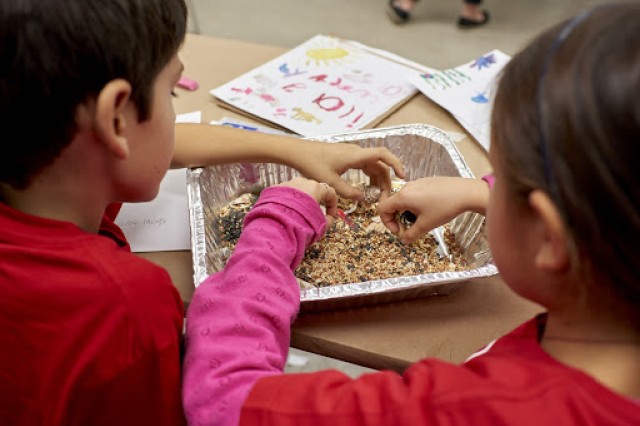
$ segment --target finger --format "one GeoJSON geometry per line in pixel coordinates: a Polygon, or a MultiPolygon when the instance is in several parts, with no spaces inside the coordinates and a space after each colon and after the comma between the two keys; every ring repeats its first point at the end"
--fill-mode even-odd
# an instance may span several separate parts
{"type": "Polygon", "coordinates": [[[390,194],[392,185],[391,184],[391,178],[388,166],[380,161],[378,164],[381,168],[380,167],[380,172],[377,176],[377,185],[381,190],[381,196],[380,200],[384,200],[390,194]]]}
{"type": "Polygon", "coordinates": [[[335,224],[336,219],[334,217],[327,214],[326,216],[325,214],[326,220],[326,222],[325,233],[331,229],[332,229],[335,224]]]}
{"type": "Polygon", "coordinates": [[[396,213],[400,211],[404,211],[409,209],[407,205],[403,202],[401,193],[397,193],[381,201],[378,205],[378,210],[381,215],[392,215],[394,218],[396,213]]]}
{"type": "Polygon", "coordinates": [[[370,183],[380,187],[380,184],[387,180],[390,182],[390,168],[384,163],[380,161],[376,161],[378,162],[368,164],[363,167],[363,171],[370,179],[370,183]]]}
{"type": "Polygon", "coordinates": [[[400,159],[393,154],[386,148],[380,148],[380,154],[379,160],[392,168],[397,176],[401,178],[405,178],[404,167],[400,159]]]}
{"type": "Polygon", "coordinates": [[[385,163],[378,161],[377,163],[367,166],[367,168],[362,170],[369,176],[369,184],[380,188],[380,196],[377,201],[382,201],[388,197],[391,191],[392,183],[391,185],[390,169],[385,163]]]}
{"type": "Polygon", "coordinates": [[[387,198],[379,202],[378,207],[378,211],[382,222],[390,231],[394,233],[399,233],[400,229],[396,219],[396,215],[398,211],[402,211],[406,210],[402,202],[400,194],[395,195],[386,197],[387,198]]]}
{"type": "Polygon", "coordinates": [[[430,229],[427,224],[423,222],[418,219],[411,227],[407,228],[403,235],[401,239],[402,243],[406,244],[410,244],[425,235],[430,229]]]}
{"type": "Polygon", "coordinates": [[[381,189],[381,193],[380,195],[379,202],[383,202],[391,196],[391,190],[386,191],[381,189]]]}
{"type": "Polygon", "coordinates": [[[402,243],[407,245],[412,243],[418,239],[421,236],[415,225],[405,229],[403,233],[400,237],[400,239],[402,243]]]}
{"type": "Polygon", "coordinates": [[[333,217],[337,217],[337,213],[338,203],[337,195],[335,189],[331,187],[327,184],[323,184],[323,192],[322,197],[320,203],[324,205],[326,210],[326,214],[333,217]]]}
{"type": "Polygon", "coordinates": [[[339,194],[341,197],[353,200],[360,200],[364,195],[363,191],[358,189],[347,183],[341,179],[338,179],[333,186],[337,194],[339,194]]]}
{"type": "Polygon", "coordinates": [[[398,224],[395,219],[395,214],[391,215],[392,214],[380,214],[380,218],[382,223],[393,233],[395,234],[399,233],[400,229],[399,225],[398,224]]]}

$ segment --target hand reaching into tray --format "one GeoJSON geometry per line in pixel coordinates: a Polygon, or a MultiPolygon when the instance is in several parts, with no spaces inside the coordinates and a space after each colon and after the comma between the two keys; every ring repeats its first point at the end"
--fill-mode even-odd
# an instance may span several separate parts
{"type": "Polygon", "coordinates": [[[338,201],[335,189],[331,187],[326,183],[320,183],[310,179],[300,178],[295,178],[291,180],[277,185],[278,186],[290,187],[306,193],[316,200],[321,205],[325,207],[325,214],[327,222],[326,229],[330,229],[333,225],[337,216],[338,207],[337,206],[338,201]]]}
{"type": "Polygon", "coordinates": [[[341,179],[341,175],[350,169],[361,169],[370,179],[369,185],[381,188],[381,200],[387,197],[391,190],[390,168],[392,168],[397,176],[404,178],[404,171],[403,166],[399,159],[386,148],[363,148],[357,145],[349,143],[327,143],[307,141],[299,141],[306,144],[305,148],[298,149],[290,161],[290,165],[307,177],[327,183],[334,188],[338,194],[344,198],[359,200],[364,196],[362,189],[356,188],[341,179]]]}
{"type": "Polygon", "coordinates": [[[428,177],[409,182],[399,191],[379,203],[380,218],[386,227],[394,233],[398,234],[404,244],[410,244],[431,230],[452,220],[458,215],[467,211],[472,211],[484,214],[489,199],[489,188],[486,182],[480,179],[472,179],[457,177],[428,177]],[[397,222],[397,215],[407,211],[413,213],[416,218],[415,222],[412,226],[407,228],[397,222]]]}
{"type": "Polygon", "coordinates": [[[306,177],[321,182],[325,182],[334,188],[341,197],[358,200],[363,197],[363,192],[342,180],[341,175],[350,169],[360,169],[370,177],[370,184],[381,188],[384,200],[391,188],[390,167],[398,177],[404,178],[404,170],[401,161],[386,148],[365,148],[349,143],[329,143],[299,139],[293,136],[262,133],[215,125],[184,123],[176,125],[176,144],[171,166],[175,168],[184,167],[198,167],[239,162],[276,163],[287,165],[297,170],[306,177]]]}

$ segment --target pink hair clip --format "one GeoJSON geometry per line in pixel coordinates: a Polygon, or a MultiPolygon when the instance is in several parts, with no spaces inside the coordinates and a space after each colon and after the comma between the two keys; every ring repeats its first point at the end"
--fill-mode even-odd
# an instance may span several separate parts
{"type": "Polygon", "coordinates": [[[198,82],[189,78],[182,76],[177,83],[177,86],[184,89],[192,91],[196,90],[199,86],[198,82]]]}

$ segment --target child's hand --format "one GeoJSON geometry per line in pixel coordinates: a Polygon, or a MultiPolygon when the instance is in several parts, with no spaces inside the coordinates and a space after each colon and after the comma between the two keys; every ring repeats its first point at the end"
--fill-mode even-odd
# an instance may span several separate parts
{"type": "Polygon", "coordinates": [[[359,199],[363,198],[363,192],[342,180],[341,175],[350,169],[360,169],[370,177],[370,184],[381,188],[382,195],[381,199],[386,198],[391,191],[390,166],[400,178],[404,177],[403,167],[399,159],[386,148],[362,148],[357,145],[349,143],[328,143],[308,141],[299,141],[308,145],[300,150],[292,160],[293,167],[300,171],[305,176],[327,183],[336,189],[338,194],[346,198],[359,199]]]}
{"type": "Polygon", "coordinates": [[[488,202],[489,188],[483,180],[457,177],[429,177],[407,183],[399,192],[380,202],[379,209],[381,220],[389,230],[395,233],[400,233],[401,241],[406,244],[410,244],[431,230],[450,221],[460,214],[469,210],[483,213],[488,202]],[[409,210],[418,218],[410,228],[404,229],[396,221],[396,214],[409,210]]]}
{"type": "Polygon", "coordinates": [[[335,189],[325,183],[320,183],[314,180],[297,177],[287,182],[285,182],[275,186],[283,186],[295,188],[308,194],[320,204],[325,206],[327,223],[327,229],[332,227],[337,215],[337,197],[335,189]]]}

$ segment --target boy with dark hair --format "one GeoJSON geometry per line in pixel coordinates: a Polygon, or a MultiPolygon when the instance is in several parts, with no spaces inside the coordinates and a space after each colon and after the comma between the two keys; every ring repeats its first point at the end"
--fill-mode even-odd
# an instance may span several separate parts
{"type": "Polygon", "coordinates": [[[400,170],[399,161],[386,150],[362,150],[353,146],[336,147],[284,137],[264,138],[261,145],[247,132],[216,131],[206,125],[182,128],[176,139],[172,92],[183,70],[177,52],[185,36],[187,10],[183,0],[0,0],[0,123],[5,135],[18,135],[15,141],[4,136],[0,161],[0,401],[0,418],[3,424],[135,424],[184,424],[180,393],[179,349],[184,307],[165,270],[131,254],[125,237],[113,221],[119,203],[154,199],[165,172],[172,163],[186,166],[225,161],[283,161],[285,153],[293,158],[286,163],[299,167],[304,174],[340,185],[339,175],[350,167],[365,167],[375,180],[388,184],[388,163],[400,170]],[[245,144],[238,141],[230,148],[228,140],[244,136],[251,139],[245,144]],[[227,141],[206,139],[219,134],[227,141]],[[318,155],[327,161],[318,164],[318,155]]]}
{"type": "Polygon", "coordinates": [[[104,213],[110,202],[152,199],[171,160],[174,138],[171,93],[182,67],[176,53],[185,35],[186,9],[182,0],[43,1],[39,0],[4,0],[0,2],[0,120],[6,135],[19,135],[15,141],[4,140],[0,168],[0,325],[3,347],[0,353],[0,418],[8,424],[164,424],[179,424],[184,421],[180,400],[179,346],[183,314],[181,301],[166,271],[131,254],[123,234],[104,213]]]}

